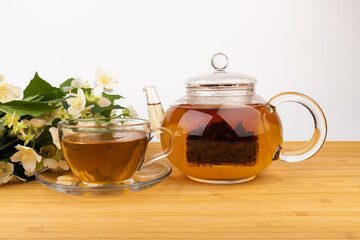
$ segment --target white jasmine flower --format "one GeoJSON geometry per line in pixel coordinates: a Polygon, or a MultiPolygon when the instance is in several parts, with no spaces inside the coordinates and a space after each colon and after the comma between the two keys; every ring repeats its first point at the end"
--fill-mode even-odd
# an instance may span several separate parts
{"type": "Polygon", "coordinates": [[[92,95],[96,98],[98,98],[102,97],[102,93],[104,89],[102,88],[104,87],[99,86],[95,86],[97,87],[93,88],[91,95],[92,95]]]}
{"type": "Polygon", "coordinates": [[[57,161],[57,160],[49,158],[48,158],[43,161],[43,166],[48,168],[54,171],[69,170],[69,167],[66,161],[62,160],[57,161]]]}
{"type": "Polygon", "coordinates": [[[14,164],[13,164],[9,162],[5,163],[6,162],[0,162],[0,185],[8,183],[17,183],[22,181],[26,181],[26,180],[20,177],[13,174],[14,168],[14,164]]]}
{"type": "Polygon", "coordinates": [[[19,145],[15,147],[18,151],[11,158],[12,163],[13,162],[21,162],[25,171],[25,175],[29,176],[33,176],[35,173],[36,163],[41,161],[41,156],[38,155],[32,148],[19,145]]]}
{"type": "Polygon", "coordinates": [[[102,119],[100,118],[104,118],[106,117],[100,114],[102,113],[97,112],[95,113],[94,113],[92,117],[95,118],[102,119]]]}
{"type": "Polygon", "coordinates": [[[100,97],[100,98],[97,102],[97,104],[101,107],[107,107],[111,105],[111,104],[110,100],[104,97],[100,97]]]}
{"type": "Polygon", "coordinates": [[[49,133],[50,131],[53,141],[54,145],[59,149],[61,149],[60,139],[59,138],[58,129],[54,127],[50,127],[52,128],[49,128],[49,133]]]}
{"type": "Polygon", "coordinates": [[[86,107],[85,106],[84,110],[82,110],[79,117],[84,118],[90,118],[92,115],[91,110],[94,106],[95,105],[90,105],[86,107]]]}
{"type": "Polygon", "coordinates": [[[27,125],[30,125],[30,121],[28,119],[24,119],[19,122],[21,122],[27,125]]]}
{"type": "Polygon", "coordinates": [[[77,124],[77,126],[96,126],[96,123],[93,121],[79,121],[77,124]]]}
{"type": "Polygon", "coordinates": [[[35,128],[39,128],[43,127],[46,123],[46,121],[42,119],[32,118],[29,122],[30,125],[35,128]]]}
{"type": "Polygon", "coordinates": [[[22,134],[22,138],[27,140],[25,145],[27,145],[28,142],[40,136],[44,129],[43,128],[47,123],[47,121],[43,119],[36,117],[37,118],[32,118],[30,121],[26,119],[21,120],[21,122],[15,127],[14,125],[14,130],[17,126],[19,132],[22,134]],[[24,130],[22,129],[27,129],[27,133],[25,134],[24,130]]]}
{"type": "Polygon", "coordinates": [[[21,96],[22,92],[21,88],[13,86],[13,85],[6,82],[6,79],[5,81],[2,75],[2,79],[0,81],[0,102],[3,103],[9,102],[21,96]]]}
{"type": "Polygon", "coordinates": [[[74,96],[66,100],[67,102],[70,106],[67,110],[69,114],[77,116],[80,116],[81,111],[84,109],[85,109],[86,101],[85,95],[82,89],[80,87],[77,91],[77,94],[73,94],[71,93],[66,95],[69,96],[74,96]]]}
{"type": "Polygon", "coordinates": [[[80,78],[78,78],[74,79],[71,83],[71,87],[74,88],[90,88],[90,85],[84,80],[80,78]]]}
{"type": "Polygon", "coordinates": [[[3,184],[7,183],[9,181],[13,178],[14,164],[7,162],[8,163],[2,162],[0,162],[0,185],[3,184]]]}
{"type": "Polygon", "coordinates": [[[36,119],[41,119],[45,121],[45,125],[51,125],[54,119],[57,118],[57,115],[60,110],[60,105],[62,109],[62,103],[58,103],[60,104],[59,108],[50,113],[45,112],[40,115],[41,116],[36,117],[36,119]]]}
{"type": "Polygon", "coordinates": [[[67,86],[63,87],[63,89],[65,92],[69,92],[73,90],[73,87],[71,86],[67,86]]]}
{"type": "Polygon", "coordinates": [[[102,96],[103,91],[103,87],[99,86],[97,86],[92,90],[91,95],[88,100],[96,102],[100,107],[106,107],[111,105],[111,104],[110,100],[102,96]]]}
{"type": "Polygon", "coordinates": [[[26,180],[18,176],[14,175],[12,175],[12,177],[10,181],[8,182],[11,183],[15,183],[26,182],[26,180]]]}
{"type": "Polygon", "coordinates": [[[135,108],[131,105],[130,104],[127,108],[129,112],[130,117],[133,118],[137,118],[138,116],[138,114],[135,108]]]}
{"type": "Polygon", "coordinates": [[[67,185],[69,186],[73,184],[73,178],[68,175],[65,175],[57,177],[57,182],[55,183],[63,185],[67,185]]]}
{"type": "Polygon", "coordinates": [[[97,68],[95,71],[95,85],[104,88],[104,90],[108,92],[112,92],[116,87],[118,82],[117,81],[115,78],[115,76],[114,72],[107,70],[109,71],[102,71],[101,69],[97,68]]]}

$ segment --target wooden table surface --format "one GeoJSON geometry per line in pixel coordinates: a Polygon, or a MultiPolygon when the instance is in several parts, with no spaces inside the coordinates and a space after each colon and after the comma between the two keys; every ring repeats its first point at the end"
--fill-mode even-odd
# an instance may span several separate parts
{"type": "MultiPolygon", "coordinates": [[[[301,163],[287,163],[276,161],[267,169],[250,182],[231,185],[214,185],[195,182],[187,178],[175,168],[169,177],[154,187],[133,194],[118,196],[90,197],[71,196],[51,191],[35,181],[29,183],[0,186],[0,239],[360,239],[360,142],[327,142],[319,153],[310,159],[301,163]]],[[[149,154],[159,150],[159,143],[150,143],[149,154]]]]}

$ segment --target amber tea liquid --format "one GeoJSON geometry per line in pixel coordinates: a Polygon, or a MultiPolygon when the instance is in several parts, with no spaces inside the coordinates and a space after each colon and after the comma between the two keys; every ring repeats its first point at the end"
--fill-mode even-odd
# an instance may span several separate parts
{"type": "Polygon", "coordinates": [[[80,178],[82,182],[94,184],[104,184],[124,181],[130,179],[139,167],[144,157],[148,141],[144,131],[122,131],[98,133],[75,133],[64,136],[61,142],[64,155],[68,163],[74,174],[80,178]]]}
{"type": "MultiPolygon", "coordinates": [[[[277,148],[282,142],[282,132],[280,119],[276,113],[271,113],[268,109],[266,105],[256,104],[257,105],[220,106],[180,105],[170,107],[163,122],[162,126],[171,130],[175,135],[175,148],[168,158],[177,167],[190,177],[199,179],[220,180],[245,179],[253,177],[258,173],[265,169],[272,161],[273,156],[277,148]]],[[[167,147],[167,142],[166,138],[162,137],[162,144],[167,147]]]]}

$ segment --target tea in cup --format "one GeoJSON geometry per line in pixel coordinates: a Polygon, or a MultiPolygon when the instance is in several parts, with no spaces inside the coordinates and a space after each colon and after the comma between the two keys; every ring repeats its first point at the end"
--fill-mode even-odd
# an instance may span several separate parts
{"type": "Polygon", "coordinates": [[[109,184],[123,184],[128,183],[132,176],[143,167],[169,155],[173,148],[174,144],[174,136],[171,131],[164,128],[160,128],[151,130],[149,121],[143,119],[125,118],[109,118],[107,119],[83,119],[62,121],[58,123],[60,140],[64,156],[74,174],[81,180],[83,184],[91,186],[103,186],[109,184]],[[147,146],[153,135],[161,132],[169,137],[169,145],[164,151],[152,157],[144,162],[147,146]]]}

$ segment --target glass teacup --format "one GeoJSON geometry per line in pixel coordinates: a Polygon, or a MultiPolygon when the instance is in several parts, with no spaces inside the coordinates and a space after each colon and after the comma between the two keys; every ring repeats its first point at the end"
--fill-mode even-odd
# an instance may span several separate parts
{"type": "Polygon", "coordinates": [[[65,158],[74,174],[81,180],[84,185],[93,186],[100,186],[116,184],[125,184],[131,182],[131,177],[140,169],[152,163],[169,155],[174,147],[174,137],[173,133],[165,128],[159,128],[151,130],[149,121],[144,119],[132,118],[105,118],[103,119],[83,119],[62,121],[58,123],[59,129],[59,136],[63,153],[65,158]],[[169,143],[167,148],[162,152],[157,154],[145,161],[145,154],[148,143],[154,134],[158,134],[160,132],[169,137],[169,143]]]}

